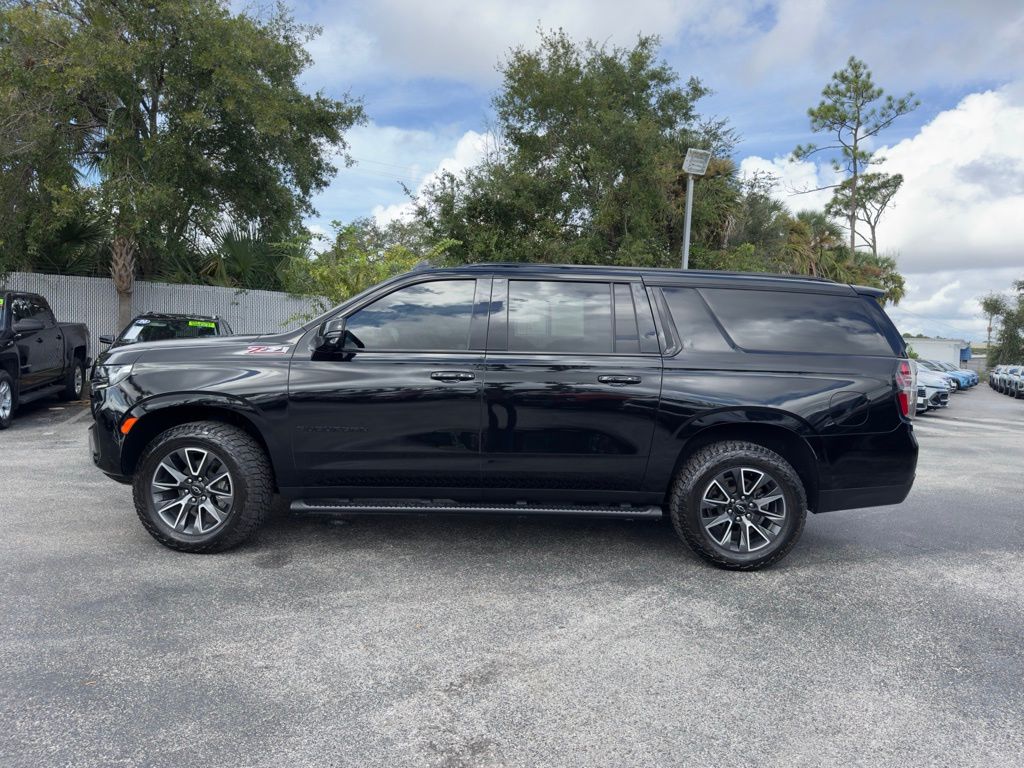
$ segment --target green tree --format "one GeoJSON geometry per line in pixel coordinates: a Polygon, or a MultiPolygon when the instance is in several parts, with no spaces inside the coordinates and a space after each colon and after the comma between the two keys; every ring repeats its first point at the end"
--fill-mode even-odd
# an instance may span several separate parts
{"type": "Polygon", "coordinates": [[[1024,279],[1013,282],[1013,287],[1017,294],[1015,299],[999,301],[993,298],[998,294],[991,294],[983,300],[983,312],[986,308],[999,310],[992,315],[1000,320],[995,344],[989,346],[987,361],[989,366],[1000,364],[1012,364],[1024,361],[1024,279]]]}
{"type": "Polygon", "coordinates": [[[868,247],[874,255],[878,256],[878,245],[877,230],[882,215],[889,206],[905,180],[901,174],[865,173],[860,176],[855,197],[853,193],[853,178],[845,180],[835,189],[832,198],[825,208],[826,214],[837,218],[847,217],[853,203],[856,220],[867,228],[867,233],[862,229],[856,232],[859,241],[868,247]]]}
{"type": "Polygon", "coordinates": [[[106,222],[114,241],[114,269],[127,291],[130,274],[155,275],[195,254],[226,220],[250,223],[272,240],[291,236],[311,210],[311,196],[326,185],[335,171],[332,157],[346,157],[345,131],[365,118],[359,102],[303,93],[297,79],[312,61],[304,45],[318,30],[297,24],[282,6],[262,17],[233,12],[223,0],[165,0],[155,3],[120,2],[116,0],[49,0],[32,3],[3,0],[0,11],[0,146],[5,146],[5,193],[20,206],[15,222],[20,243],[46,240],[32,230],[65,197],[87,196],[106,222]]]}
{"type": "Polygon", "coordinates": [[[849,248],[852,253],[857,247],[856,229],[861,193],[861,176],[864,170],[879,161],[867,147],[866,142],[876,137],[899,117],[913,111],[920,103],[911,92],[899,98],[884,94],[883,89],[875,85],[870,71],[864,62],[851,55],[845,68],[834,73],[831,80],[822,91],[822,98],[818,105],[808,110],[812,132],[831,134],[832,143],[822,146],[814,144],[800,145],[793,150],[793,159],[801,160],[824,151],[832,154],[831,163],[835,171],[844,173],[847,177],[839,188],[845,187],[845,205],[843,209],[849,230],[849,248]]]}
{"type": "Polygon", "coordinates": [[[991,347],[992,339],[993,322],[995,318],[1005,315],[1010,306],[1005,296],[1001,294],[991,292],[979,300],[982,311],[987,320],[987,347],[991,347]]]}
{"type": "Polygon", "coordinates": [[[443,239],[427,245],[424,238],[414,233],[416,228],[401,222],[382,228],[371,219],[360,219],[347,225],[333,221],[334,237],[329,247],[318,255],[303,247],[297,248],[288,261],[282,277],[286,289],[295,294],[313,298],[317,313],[323,312],[384,280],[411,269],[417,264],[424,261],[435,263],[442,261],[449,250],[459,243],[443,239]]]}
{"type": "MultiPolygon", "coordinates": [[[[496,145],[489,158],[459,177],[447,173],[428,188],[418,202],[418,216],[435,237],[460,241],[450,255],[460,261],[512,260],[584,263],[677,264],[682,232],[681,164],[688,146],[704,146],[723,156],[734,140],[726,124],[698,120],[694,104],[708,92],[695,78],[680,84],[678,75],[658,58],[656,37],[640,37],[632,48],[609,47],[593,42],[578,44],[560,30],[543,34],[537,50],[515,49],[500,69],[505,82],[494,100],[496,145]]],[[[700,184],[701,193],[728,179],[715,177],[700,184]]]]}

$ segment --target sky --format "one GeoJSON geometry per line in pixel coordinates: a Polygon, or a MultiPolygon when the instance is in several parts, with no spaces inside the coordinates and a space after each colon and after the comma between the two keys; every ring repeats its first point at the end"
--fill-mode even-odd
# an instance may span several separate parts
{"type": "Polygon", "coordinates": [[[563,28],[571,37],[630,47],[640,33],[660,36],[663,58],[684,80],[693,74],[715,93],[698,104],[701,115],[726,117],[742,138],[733,155],[743,174],[769,169],[779,177],[774,193],[793,210],[823,206],[828,194],[793,194],[832,177],[828,165],[788,160],[794,146],[814,140],[806,113],[829,78],[853,54],[867,62],[877,83],[896,96],[913,90],[922,106],[887,129],[873,148],[887,160],[881,169],[906,176],[904,186],[880,226],[880,249],[893,253],[909,287],[905,300],[888,311],[903,331],[984,341],[985,327],[976,298],[992,290],[1008,291],[1013,280],[1024,279],[1024,0],[429,0],[376,0],[369,2],[298,0],[291,5],[298,20],[319,25],[323,33],[307,45],[315,63],[304,75],[304,87],[338,97],[346,94],[361,99],[370,121],[348,132],[349,152],[353,160],[313,202],[319,213],[308,222],[315,231],[327,231],[331,222],[371,215],[385,221],[409,210],[403,186],[415,191],[440,170],[460,171],[476,162],[488,146],[492,96],[501,85],[497,67],[513,47],[536,47],[539,29],[563,28]]]}

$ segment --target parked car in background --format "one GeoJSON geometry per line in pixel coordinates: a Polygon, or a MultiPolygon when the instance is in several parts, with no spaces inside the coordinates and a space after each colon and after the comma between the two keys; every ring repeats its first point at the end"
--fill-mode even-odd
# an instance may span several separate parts
{"type": "Polygon", "coordinates": [[[1024,397],[1024,366],[1010,366],[1004,375],[1004,393],[1014,398],[1024,397]]]}
{"type": "Polygon", "coordinates": [[[85,372],[89,362],[89,331],[83,323],[58,323],[46,299],[37,294],[0,289],[0,430],[8,427],[18,406],[44,397],[57,395],[66,400],[80,399],[84,395],[85,372]]]}
{"type": "Polygon", "coordinates": [[[991,389],[996,389],[996,382],[1004,367],[1003,365],[998,365],[989,370],[988,375],[988,382],[991,389]]]}
{"type": "Polygon", "coordinates": [[[918,411],[941,408],[948,407],[950,393],[953,391],[953,384],[950,378],[936,371],[931,370],[926,367],[919,366],[917,370],[917,378],[919,390],[918,411]],[[923,395],[924,407],[922,410],[920,401],[922,388],[924,389],[923,395]]]}
{"type": "Polygon", "coordinates": [[[957,367],[949,363],[941,361],[931,361],[943,370],[957,377],[958,382],[962,389],[973,387],[979,382],[979,378],[976,372],[970,370],[957,367]]]}
{"type": "Polygon", "coordinates": [[[926,370],[937,374],[945,379],[951,386],[951,391],[955,392],[966,387],[966,380],[945,369],[936,362],[931,360],[917,358],[918,370],[926,370]]]}
{"type": "Polygon", "coordinates": [[[1003,365],[995,377],[995,387],[996,391],[1002,394],[1007,394],[1009,390],[1009,386],[1012,374],[1019,366],[1011,365],[1003,365]]]}
{"type": "Polygon", "coordinates": [[[877,302],[882,291],[817,279],[694,271],[503,264],[412,270],[367,291],[299,329],[271,335],[197,339],[119,346],[94,370],[90,443],[94,462],[105,474],[133,485],[137,515],[150,534],[166,547],[201,554],[239,545],[261,525],[275,491],[291,501],[293,512],[314,514],[462,513],[668,517],[683,540],[700,556],[721,567],[749,570],[776,562],[793,548],[807,513],[894,504],[904,501],[914,482],[918,448],[912,425],[917,387],[904,340],[877,302]]]}
{"type": "Polygon", "coordinates": [[[111,347],[120,347],[128,344],[167,340],[179,338],[197,338],[209,336],[219,336],[232,335],[232,331],[226,320],[217,316],[208,316],[149,312],[138,316],[116,337],[105,335],[99,337],[100,342],[111,347]]]}

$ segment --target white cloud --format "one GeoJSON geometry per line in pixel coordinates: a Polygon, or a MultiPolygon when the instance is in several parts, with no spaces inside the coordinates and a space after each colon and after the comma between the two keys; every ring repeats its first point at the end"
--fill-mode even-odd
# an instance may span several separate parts
{"type": "Polygon", "coordinates": [[[638,34],[659,34],[668,42],[687,28],[706,34],[735,34],[756,4],[754,0],[739,0],[727,4],[725,10],[717,0],[638,0],[627,4],[617,0],[507,0],[482,3],[477,0],[379,0],[365,6],[337,6],[330,19],[317,19],[324,27],[323,38],[311,50],[340,62],[336,69],[349,65],[348,74],[375,71],[407,77],[444,77],[489,84],[497,79],[495,68],[512,46],[536,44],[538,29],[564,28],[574,38],[588,38],[623,45],[632,44],[638,34]]]}
{"type": "MultiPolygon", "coordinates": [[[[493,145],[493,139],[490,134],[467,131],[458,141],[450,155],[443,158],[432,171],[425,176],[416,188],[417,196],[427,186],[445,172],[449,172],[458,175],[484,158],[493,145]]],[[[412,201],[407,200],[400,203],[373,206],[372,214],[382,225],[397,219],[408,220],[413,216],[414,206],[412,201]]]]}
{"type": "Polygon", "coordinates": [[[771,174],[776,180],[772,188],[775,197],[783,201],[794,212],[806,209],[821,210],[831,197],[832,190],[825,188],[838,183],[839,178],[830,166],[816,163],[807,160],[791,161],[785,157],[777,157],[771,160],[757,156],[749,156],[740,161],[740,172],[742,176],[750,177],[757,173],[771,174]]]}
{"type": "Polygon", "coordinates": [[[326,231],[330,222],[336,220],[347,222],[358,217],[372,215],[382,221],[408,216],[413,208],[405,189],[417,194],[430,179],[446,169],[458,174],[480,160],[489,144],[490,135],[472,130],[461,132],[456,129],[442,126],[432,130],[409,129],[371,123],[352,129],[347,135],[349,153],[356,163],[350,167],[342,167],[327,188],[319,193],[313,201],[319,215],[306,223],[315,231],[326,231]]]}
{"type": "Polygon", "coordinates": [[[1008,292],[1013,281],[1024,277],[1024,268],[1009,267],[1000,269],[966,269],[928,273],[910,273],[904,275],[907,286],[907,296],[897,307],[887,307],[887,312],[902,332],[961,338],[977,342],[985,341],[987,333],[987,322],[982,314],[978,298],[990,292],[1008,292]]]}
{"type": "MultiPolygon", "coordinates": [[[[1024,142],[1020,141],[1024,115],[1024,81],[995,90],[968,95],[955,108],[940,113],[914,136],[891,147],[879,147],[878,156],[886,159],[879,171],[903,174],[905,181],[890,210],[885,213],[878,231],[881,251],[898,252],[898,263],[904,272],[921,273],[979,267],[1024,266],[1024,142]]],[[[741,172],[768,171],[779,176],[774,193],[792,209],[821,208],[831,196],[829,190],[803,195],[794,193],[836,182],[836,176],[828,164],[751,156],[740,161],[741,172]]]]}
{"type": "Polygon", "coordinates": [[[902,173],[906,179],[893,208],[883,218],[878,235],[884,248],[900,251],[900,266],[908,271],[931,271],[971,267],[1024,265],[1024,147],[1021,130],[1024,123],[1024,81],[997,90],[970,94],[953,109],[941,113],[913,137],[878,151],[886,160],[883,171],[902,173]]]}

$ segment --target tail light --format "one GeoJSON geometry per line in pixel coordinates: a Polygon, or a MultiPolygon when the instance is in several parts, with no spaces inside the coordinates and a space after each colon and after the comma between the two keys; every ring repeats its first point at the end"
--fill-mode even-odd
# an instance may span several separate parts
{"type": "Polygon", "coordinates": [[[899,359],[896,374],[897,398],[901,414],[909,419],[914,417],[916,410],[916,368],[912,361],[907,359],[899,359]]]}

